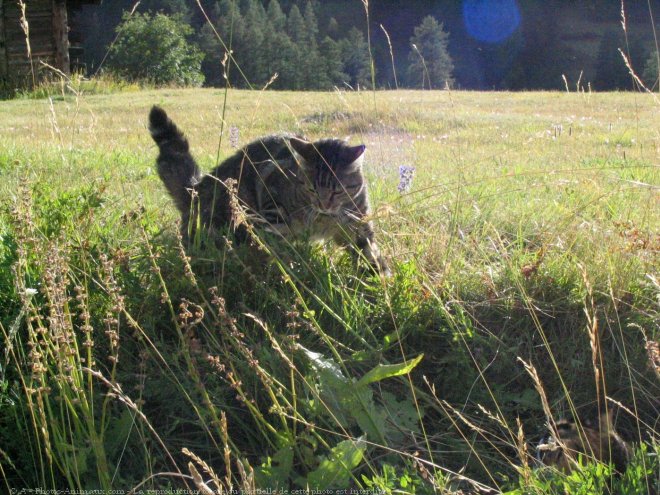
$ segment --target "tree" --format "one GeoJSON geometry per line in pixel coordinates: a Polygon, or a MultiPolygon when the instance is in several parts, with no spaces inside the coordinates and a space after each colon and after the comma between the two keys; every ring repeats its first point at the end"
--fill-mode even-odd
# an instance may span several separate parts
{"type": "Polygon", "coordinates": [[[648,88],[653,91],[656,90],[660,90],[660,81],[659,83],[660,73],[658,61],[658,51],[653,51],[649,56],[645,64],[642,79],[647,87],[648,88]]]}
{"type": "Polygon", "coordinates": [[[197,46],[186,38],[193,34],[193,29],[182,20],[180,16],[168,16],[164,14],[135,13],[131,16],[125,15],[122,22],[117,28],[117,40],[110,50],[108,58],[108,69],[122,77],[131,80],[148,82],[159,86],[166,85],[197,86],[203,83],[204,77],[201,71],[201,63],[204,56],[197,46]]]}
{"type": "Polygon", "coordinates": [[[225,48],[231,50],[231,57],[227,62],[227,70],[228,84],[240,87],[249,87],[250,79],[244,70],[244,62],[249,55],[249,43],[248,43],[246,23],[240,10],[237,1],[233,0],[220,0],[215,10],[218,14],[215,22],[215,26],[222,42],[218,48],[222,50],[219,57],[216,55],[217,64],[225,57],[226,53],[225,48]]]}
{"type": "Polygon", "coordinates": [[[328,36],[326,36],[321,43],[320,48],[321,57],[320,58],[320,65],[323,69],[319,71],[319,89],[330,89],[334,86],[340,85],[349,78],[343,71],[343,66],[341,45],[328,36]]]}
{"type": "Polygon", "coordinates": [[[206,85],[213,86],[220,86],[224,85],[223,69],[221,65],[224,55],[224,50],[211,25],[205,24],[200,31],[197,40],[199,46],[204,55],[204,58],[201,65],[201,70],[204,76],[206,85]]]}
{"type": "Polygon", "coordinates": [[[306,89],[322,89],[329,87],[329,82],[326,78],[325,71],[319,69],[323,61],[318,49],[318,44],[317,40],[319,31],[317,19],[311,1],[306,3],[303,19],[304,23],[303,40],[303,45],[299,47],[303,55],[301,58],[301,66],[302,86],[306,89]]]}
{"type": "Polygon", "coordinates": [[[170,15],[180,15],[185,22],[189,23],[191,18],[191,12],[187,4],[186,0],[141,0],[139,7],[139,12],[149,12],[153,13],[158,12],[170,15]]]}
{"type": "Polygon", "coordinates": [[[237,61],[241,66],[248,80],[254,85],[260,87],[266,83],[271,76],[266,69],[265,39],[264,34],[266,30],[266,13],[260,1],[256,0],[248,0],[243,16],[245,23],[245,38],[242,40],[240,58],[237,57],[237,61]]]}
{"type": "Polygon", "coordinates": [[[270,0],[266,13],[267,20],[264,35],[264,54],[267,74],[271,77],[277,73],[278,77],[273,84],[273,88],[286,89],[295,87],[297,74],[296,65],[298,52],[293,42],[286,32],[287,19],[280,6],[278,0],[270,0]]]}
{"type": "Polygon", "coordinates": [[[291,8],[288,15],[287,20],[286,32],[289,38],[292,42],[292,58],[291,63],[292,79],[290,89],[298,90],[299,89],[304,89],[304,82],[305,75],[302,69],[304,48],[305,32],[305,28],[304,19],[297,5],[294,4],[291,8]]]}
{"type": "Polygon", "coordinates": [[[439,24],[433,16],[426,16],[421,24],[414,29],[414,35],[410,40],[412,48],[408,57],[409,64],[408,71],[409,82],[412,86],[419,87],[439,88],[453,84],[452,74],[454,67],[453,62],[448,52],[449,33],[444,30],[442,22],[439,24]]]}
{"type": "Polygon", "coordinates": [[[344,66],[343,70],[346,74],[348,78],[348,83],[354,88],[367,87],[371,87],[371,61],[367,43],[362,32],[356,28],[351,28],[348,32],[346,38],[341,40],[340,44],[344,66]]]}
{"type": "Polygon", "coordinates": [[[268,22],[273,29],[277,32],[281,32],[285,31],[287,21],[286,16],[282,10],[278,0],[270,0],[268,4],[267,11],[267,16],[268,22]]]}
{"type": "Polygon", "coordinates": [[[304,19],[297,5],[293,5],[288,15],[287,22],[287,33],[294,43],[304,43],[305,39],[305,33],[306,31],[304,19]]]}
{"type": "Polygon", "coordinates": [[[631,37],[628,44],[622,34],[617,29],[610,29],[604,35],[600,42],[596,65],[596,74],[594,80],[594,87],[598,90],[628,90],[633,88],[633,80],[621,54],[620,49],[625,53],[633,69],[641,69],[647,57],[647,53],[639,38],[631,37]]]}
{"type": "Polygon", "coordinates": [[[600,41],[596,64],[596,73],[594,79],[594,87],[599,90],[611,90],[628,87],[630,86],[630,77],[626,69],[618,49],[623,46],[621,38],[616,29],[607,30],[600,41]]]}

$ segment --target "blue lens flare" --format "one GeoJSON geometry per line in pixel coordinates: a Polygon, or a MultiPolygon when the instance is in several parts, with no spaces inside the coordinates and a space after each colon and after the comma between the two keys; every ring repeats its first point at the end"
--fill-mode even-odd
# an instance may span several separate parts
{"type": "Polygon", "coordinates": [[[463,0],[463,16],[466,29],[469,34],[474,38],[479,41],[490,43],[499,43],[510,37],[517,29],[521,21],[521,15],[516,0],[463,0]]]}

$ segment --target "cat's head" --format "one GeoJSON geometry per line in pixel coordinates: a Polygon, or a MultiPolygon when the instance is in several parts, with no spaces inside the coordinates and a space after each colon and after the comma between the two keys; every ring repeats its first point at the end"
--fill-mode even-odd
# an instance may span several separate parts
{"type": "Polygon", "coordinates": [[[304,172],[313,207],[323,213],[334,214],[355,205],[356,197],[364,190],[364,180],[362,174],[362,167],[365,149],[365,145],[351,146],[343,141],[335,139],[329,139],[311,142],[296,138],[291,138],[290,143],[294,157],[304,172]]]}

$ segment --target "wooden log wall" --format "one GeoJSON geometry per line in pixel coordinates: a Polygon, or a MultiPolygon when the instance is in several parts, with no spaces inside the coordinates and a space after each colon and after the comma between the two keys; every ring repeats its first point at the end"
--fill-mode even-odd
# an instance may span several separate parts
{"type": "Polygon", "coordinates": [[[4,0],[0,0],[0,83],[7,79],[7,54],[5,38],[4,15],[4,0]]]}
{"type": "Polygon", "coordinates": [[[32,81],[32,72],[34,67],[35,77],[40,77],[43,70],[38,60],[42,60],[52,65],[56,64],[55,56],[56,52],[55,42],[53,34],[53,7],[52,0],[29,0],[26,4],[26,15],[29,31],[29,43],[32,60],[28,57],[28,42],[21,24],[22,11],[16,0],[3,0],[4,40],[6,55],[6,78],[13,84],[19,86],[29,86],[32,81]]]}
{"type": "MultiPolygon", "coordinates": [[[[70,70],[69,20],[72,13],[82,9],[83,5],[98,5],[100,0],[23,0],[26,6],[26,15],[30,34],[27,40],[21,21],[22,13],[17,0],[0,0],[0,91],[3,87],[10,88],[29,87],[32,83],[54,76],[53,71],[40,63],[42,61],[68,75],[70,70]],[[31,61],[28,53],[28,39],[31,55],[31,61]]],[[[82,52],[79,46],[77,52],[82,52]]]]}
{"type": "Polygon", "coordinates": [[[68,35],[67,5],[65,0],[53,0],[52,9],[53,16],[52,20],[53,32],[53,36],[55,48],[55,66],[66,75],[70,74],[69,42],[68,35]]]}

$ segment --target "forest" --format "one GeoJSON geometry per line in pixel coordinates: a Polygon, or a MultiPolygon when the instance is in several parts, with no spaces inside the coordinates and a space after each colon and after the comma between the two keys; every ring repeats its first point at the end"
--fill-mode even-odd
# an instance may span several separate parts
{"type": "MultiPolygon", "coordinates": [[[[652,12],[660,10],[658,1],[626,4],[624,16],[618,2],[525,1],[499,0],[493,9],[492,2],[431,0],[359,2],[343,0],[202,0],[193,3],[186,0],[119,0],[85,8],[72,20],[83,34],[83,54],[75,63],[88,74],[112,70],[129,79],[148,79],[162,85],[159,74],[148,73],[148,65],[162,66],[163,59],[174,55],[162,53],[168,43],[157,36],[165,37],[174,30],[182,40],[179,53],[190,73],[179,81],[180,74],[166,79],[179,85],[198,84],[250,88],[326,90],[334,87],[395,89],[399,87],[441,89],[448,85],[455,89],[500,90],[563,90],[568,86],[601,91],[638,89],[623,56],[647,87],[657,87],[658,56],[652,12]],[[166,15],[170,24],[159,33],[152,28],[150,38],[138,30],[166,15]],[[153,61],[143,55],[151,52],[153,47],[153,61]],[[232,56],[222,62],[229,49],[232,56]]],[[[180,59],[171,62],[180,69],[180,59]]]]}

